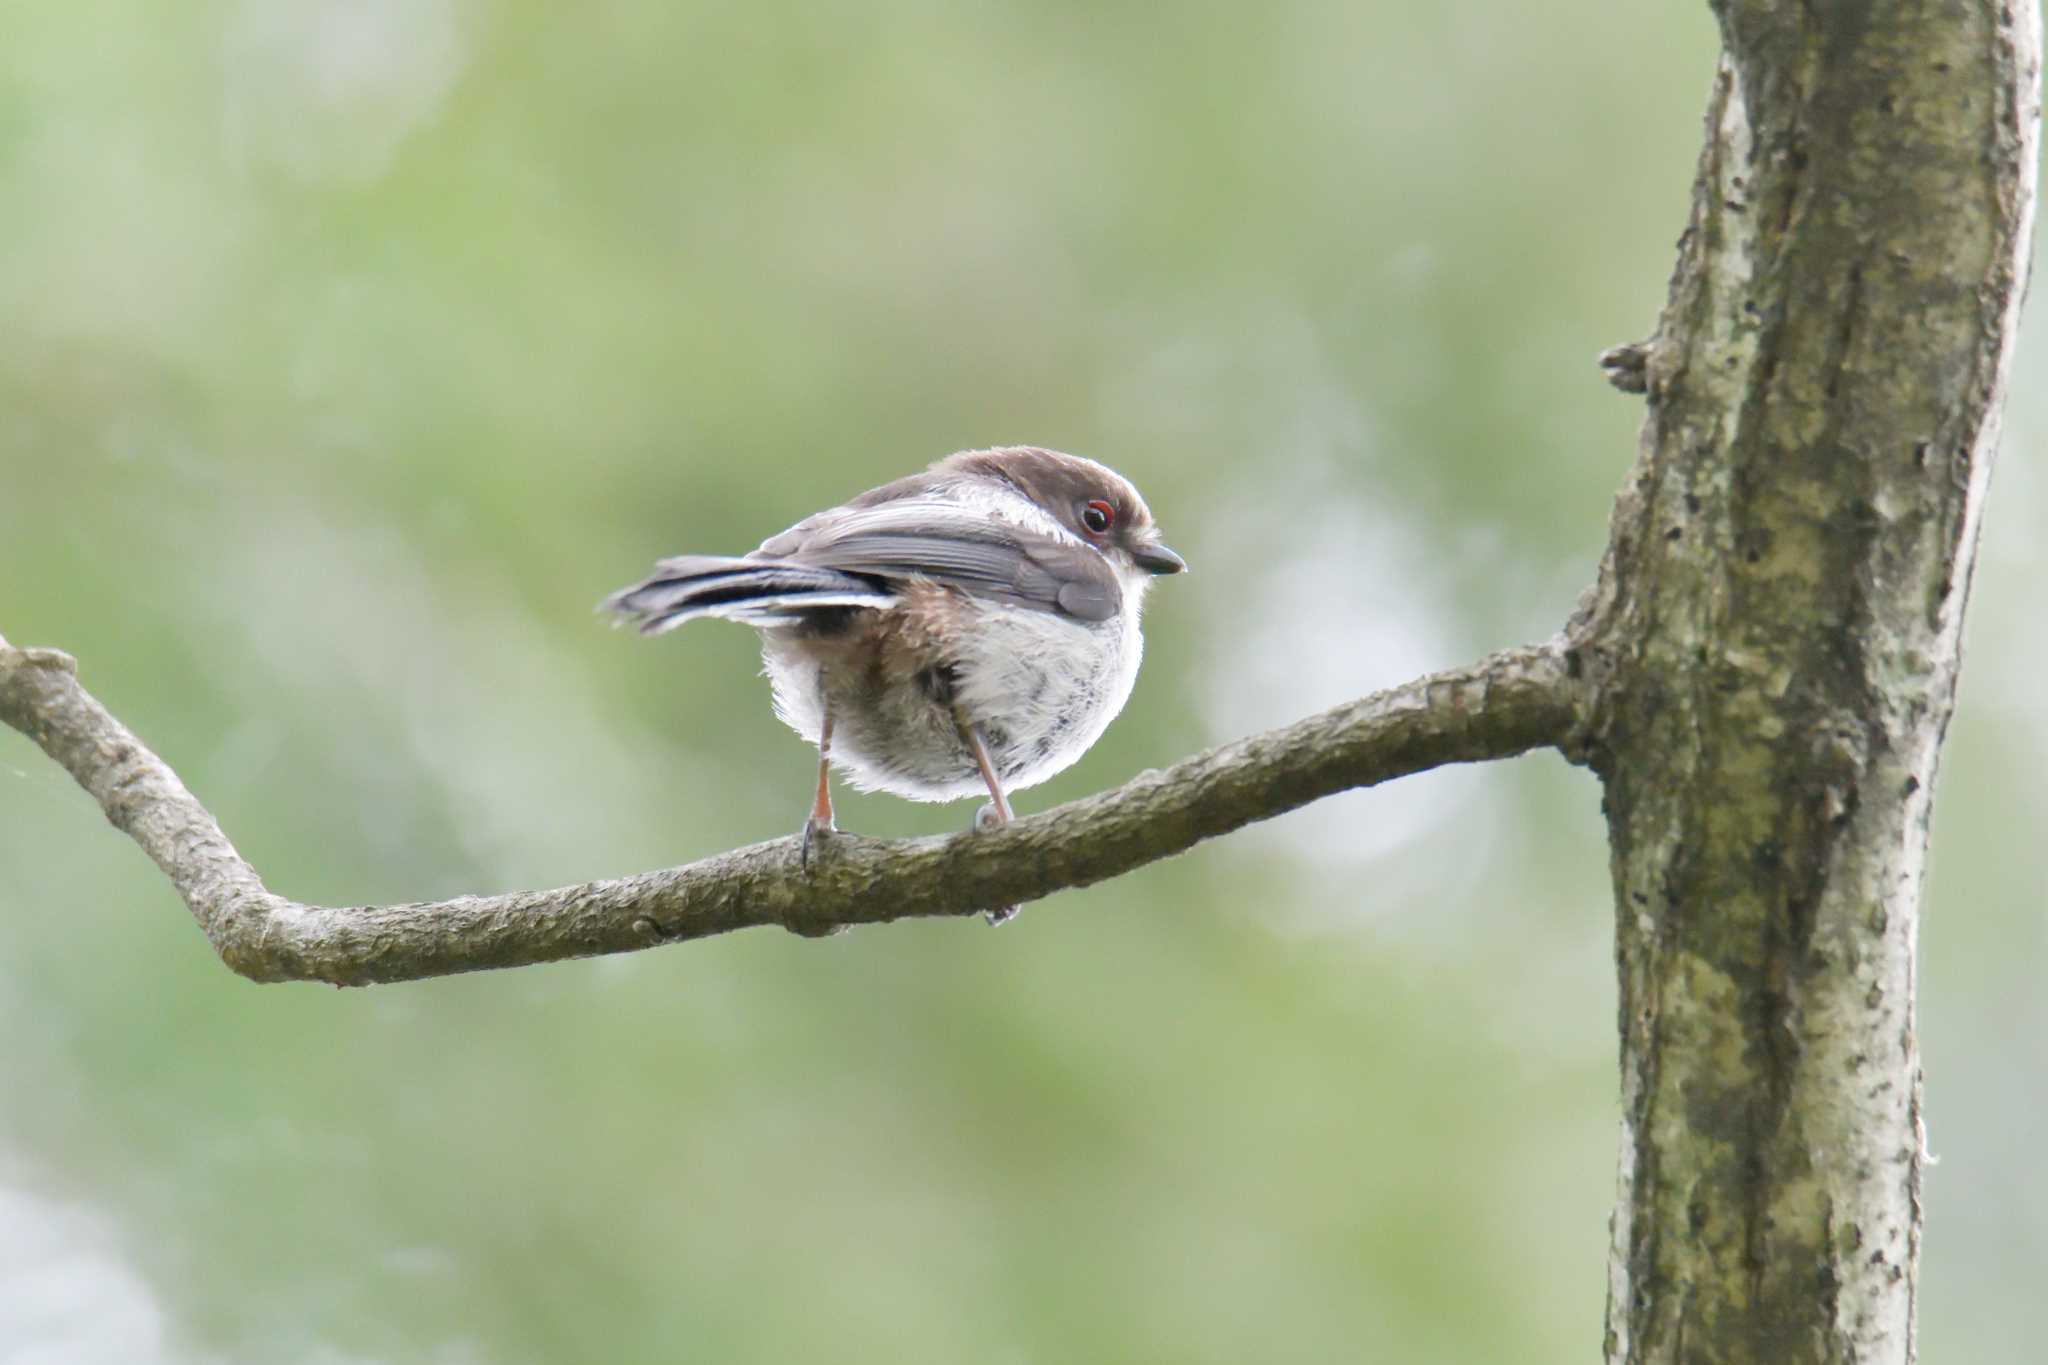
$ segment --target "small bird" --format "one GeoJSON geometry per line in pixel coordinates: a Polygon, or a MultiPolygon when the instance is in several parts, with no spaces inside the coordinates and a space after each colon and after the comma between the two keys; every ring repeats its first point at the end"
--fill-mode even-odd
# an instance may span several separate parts
{"type": "Polygon", "coordinates": [[[777,715],[819,750],[818,786],[803,831],[802,858],[808,867],[813,841],[835,831],[829,777],[835,762],[858,788],[941,802],[987,791],[975,827],[992,828],[1013,818],[1008,794],[1041,783],[1070,766],[1096,741],[1129,698],[1141,658],[1140,607],[1152,577],[1184,571],[1186,561],[1164,544],[1144,501],[1130,481],[1093,460],[1028,445],[961,452],[798,523],[742,557],[688,555],[659,561],[651,576],[608,597],[602,607],[650,636],[705,615],[734,620],[759,630],[777,715]]]}

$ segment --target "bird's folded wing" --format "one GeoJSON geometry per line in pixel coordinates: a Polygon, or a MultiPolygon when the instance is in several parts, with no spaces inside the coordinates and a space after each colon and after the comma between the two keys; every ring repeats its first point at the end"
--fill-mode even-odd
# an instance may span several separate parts
{"type": "Polygon", "coordinates": [[[1090,546],[995,519],[982,510],[938,497],[899,500],[811,519],[765,542],[750,558],[791,563],[886,580],[922,579],[957,588],[978,596],[1092,622],[1112,618],[1121,607],[1122,589],[1111,564],[1090,546]]]}

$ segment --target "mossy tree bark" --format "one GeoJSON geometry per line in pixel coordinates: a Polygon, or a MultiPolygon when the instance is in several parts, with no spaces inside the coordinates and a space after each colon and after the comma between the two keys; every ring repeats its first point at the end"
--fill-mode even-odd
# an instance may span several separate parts
{"type": "Polygon", "coordinates": [[[1712,93],[1690,221],[1658,335],[1625,356],[1650,405],[1637,468],[1617,504],[1609,553],[1572,655],[1596,698],[1586,756],[1604,780],[1616,892],[1624,1128],[1610,1267],[1607,1355],[1610,1362],[1864,1362],[1912,1360],[1923,1151],[1913,972],[1924,852],[1938,750],[1954,698],[1964,606],[2026,267],[2036,150],[2039,20],[2032,0],[1879,0],[1863,5],[1720,0],[1725,55],[1712,93]]]}

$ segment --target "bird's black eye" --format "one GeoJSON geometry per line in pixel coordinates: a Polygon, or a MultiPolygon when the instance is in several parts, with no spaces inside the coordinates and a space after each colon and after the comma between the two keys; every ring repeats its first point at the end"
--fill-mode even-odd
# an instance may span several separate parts
{"type": "Polygon", "coordinates": [[[1081,522],[1089,532],[1099,535],[1108,532],[1115,523],[1115,509],[1108,501],[1097,499],[1086,503],[1081,510],[1081,522]]]}

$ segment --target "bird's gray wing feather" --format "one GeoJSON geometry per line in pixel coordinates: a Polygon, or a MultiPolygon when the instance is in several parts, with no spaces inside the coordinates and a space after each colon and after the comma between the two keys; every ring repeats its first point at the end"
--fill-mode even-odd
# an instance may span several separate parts
{"type": "Polygon", "coordinates": [[[815,517],[764,543],[749,559],[810,567],[894,583],[916,578],[955,587],[975,595],[1090,622],[1112,618],[1121,606],[1122,588],[1110,563],[1091,547],[994,519],[979,509],[937,497],[914,497],[865,507],[852,507],[815,517]]]}
{"type": "Polygon", "coordinates": [[[758,626],[787,625],[810,612],[836,607],[887,606],[894,596],[885,586],[823,567],[717,556],[682,556],[660,561],[651,576],[608,597],[600,606],[646,634],[661,633],[696,617],[719,617],[758,626]]]}

